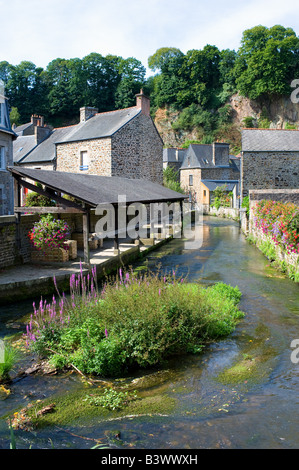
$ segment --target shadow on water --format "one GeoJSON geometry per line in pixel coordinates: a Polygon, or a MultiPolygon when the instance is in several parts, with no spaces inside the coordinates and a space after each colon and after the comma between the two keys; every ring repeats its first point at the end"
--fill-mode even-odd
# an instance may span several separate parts
{"type": "MultiPolygon", "coordinates": [[[[178,276],[187,277],[189,282],[198,282],[208,285],[221,281],[239,287],[243,294],[240,306],[246,315],[229,338],[212,344],[200,355],[177,358],[169,362],[164,370],[149,372],[146,377],[131,377],[132,382],[140,385],[143,396],[156,397],[176,405],[164,412],[143,416],[110,418],[102,421],[98,419],[56,427],[49,427],[39,431],[34,436],[31,432],[17,431],[18,447],[28,448],[31,443],[34,448],[50,448],[49,437],[56,448],[91,448],[97,438],[113,447],[158,449],[243,448],[299,448],[299,438],[297,430],[298,410],[299,366],[291,362],[291,341],[299,336],[299,285],[289,280],[271,267],[267,259],[253,246],[248,243],[240,232],[238,224],[229,220],[204,217],[202,248],[195,250],[187,250],[183,240],[174,240],[148,256],[146,265],[152,272],[175,270],[178,276]]],[[[30,376],[12,386],[12,393],[0,403],[1,415],[13,412],[17,407],[24,406],[31,400],[55,397],[55,393],[69,393],[82,389],[83,385],[76,374],[61,377],[46,377],[30,376]]],[[[0,335],[11,334],[23,315],[30,313],[30,303],[3,308],[0,335]]],[[[8,447],[9,439],[5,421],[0,419],[0,447],[8,447]]],[[[143,261],[134,265],[134,269],[142,271],[145,265],[143,261]]]]}

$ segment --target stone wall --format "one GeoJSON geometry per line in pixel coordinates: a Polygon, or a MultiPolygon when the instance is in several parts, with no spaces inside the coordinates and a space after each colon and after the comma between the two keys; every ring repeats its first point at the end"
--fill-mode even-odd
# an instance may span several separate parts
{"type": "Polygon", "coordinates": [[[112,176],[120,176],[134,179],[137,178],[146,179],[154,183],[163,184],[163,143],[157,131],[151,118],[143,114],[139,114],[125,126],[112,136],[112,176]]]}
{"type": "MultiPolygon", "coordinates": [[[[21,215],[20,236],[21,244],[20,248],[18,247],[17,234],[17,221],[15,216],[0,216],[0,251],[1,255],[0,260],[0,269],[19,264],[28,263],[31,259],[31,255],[32,247],[28,237],[28,233],[31,229],[36,221],[39,220],[39,215],[21,215]]],[[[62,214],[60,218],[67,222],[72,232],[83,232],[83,219],[81,214],[62,214]]],[[[91,211],[90,218],[90,232],[95,232],[95,225],[100,216],[96,216],[94,211],[91,211]]]]}
{"type": "Polygon", "coordinates": [[[75,142],[71,142],[62,144],[57,144],[57,148],[56,152],[57,156],[56,171],[62,171],[76,173],[89,174],[105,176],[111,176],[111,138],[101,138],[103,139],[98,139],[75,142]],[[81,161],[80,160],[81,152],[85,151],[88,151],[88,157],[89,161],[87,170],[80,170],[81,161]]]}
{"type": "Polygon", "coordinates": [[[251,204],[255,204],[257,201],[266,200],[271,200],[279,202],[285,202],[283,203],[291,202],[299,206],[299,189],[267,189],[263,190],[250,190],[249,195],[251,204]]]}
{"type": "Polygon", "coordinates": [[[196,200],[198,204],[202,204],[201,197],[201,188],[202,170],[197,168],[190,168],[186,169],[182,169],[180,172],[180,182],[181,186],[185,191],[187,195],[190,191],[192,193],[193,197],[196,197],[196,200]],[[189,186],[189,176],[192,175],[193,177],[193,185],[189,186]]]}
{"type": "Polygon", "coordinates": [[[260,189],[298,189],[299,173],[299,151],[297,152],[243,152],[241,171],[242,188],[241,188],[243,197],[248,195],[249,190],[260,189]]]}
{"type": "MultiPolygon", "coordinates": [[[[13,178],[8,170],[0,168],[0,215],[11,214],[13,213],[13,178]]],[[[0,147],[4,147],[5,159],[5,166],[13,166],[12,139],[12,135],[0,131],[0,147]]]]}
{"type": "Polygon", "coordinates": [[[239,213],[239,209],[234,208],[222,207],[221,206],[218,210],[216,207],[206,205],[205,207],[204,205],[204,212],[202,212],[206,215],[210,215],[218,217],[227,218],[232,219],[238,222],[240,218],[239,213]]]}

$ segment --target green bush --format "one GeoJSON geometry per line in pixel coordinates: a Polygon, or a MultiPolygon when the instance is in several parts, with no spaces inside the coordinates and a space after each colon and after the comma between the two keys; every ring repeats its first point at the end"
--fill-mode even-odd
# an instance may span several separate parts
{"type": "Polygon", "coordinates": [[[231,333],[242,315],[237,306],[241,296],[239,289],[220,283],[207,288],[194,284],[185,283],[182,279],[177,279],[174,274],[162,277],[147,275],[139,278],[132,273],[122,274],[120,270],[120,275],[117,279],[106,284],[102,293],[91,299],[86,296],[76,297],[72,296],[72,304],[66,304],[64,312],[54,320],[53,305],[43,309],[43,314],[39,311],[36,316],[39,320],[34,329],[28,330],[28,337],[35,351],[48,355],[54,365],[59,368],[73,365],[84,373],[105,376],[121,376],[133,369],[151,367],[162,363],[173,355],[200,351],[205,343],[231,333]]]}

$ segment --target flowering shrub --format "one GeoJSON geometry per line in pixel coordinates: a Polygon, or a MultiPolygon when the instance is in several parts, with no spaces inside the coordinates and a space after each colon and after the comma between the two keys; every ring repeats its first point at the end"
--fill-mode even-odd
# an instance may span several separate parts
{"type": "Polygon", "coordinates": [[[277,202],[270,200],[261,200],[253,209],[253,220],[256,228],[260,229],[265,234],[270,236],[276,245],[279,245],[289,253],[299,253],[299,208],[292,203],[287,203],[277,202]]]}
{"type": "Polygon", "coordinates": [[[205,288],[195,284],[190,284],[170,273],[164,276],[145,274],[139,277],[133,272],[123,272],[120,268],[118,277],[107,280],[101,291],[97,289],[95,268],[85,276],[82,271],[77,275],[73,274],[70,279],[70,296],[60,296],[59,300],[53,296],[52,304],[41,300],[38,309],[34,306],[34,311],[26,328],[26,335],[29,346],[40,355],[48,357],[52,365],[60,369],[64,367],[74,366],[83,373],[112,377],[121,375],[133,369],[151,367],[161,363],[174,354],[198,353],[207,342],[230,334],[244,314],[237,308],[241,295],[239,289],[221,283],[205,288]]]}
{"type": "Polygon", "coordinates": [[[63,245],[70,233],[69,227],[65,221],[54,218],[50,213],[46,215],[41,217],[39,221],[35,223],[32,229],[28,234],[31,241],[36,248],[40,250],[48,248],[57,248],[61,247],[67,249],[67,245],[63,245]]]}

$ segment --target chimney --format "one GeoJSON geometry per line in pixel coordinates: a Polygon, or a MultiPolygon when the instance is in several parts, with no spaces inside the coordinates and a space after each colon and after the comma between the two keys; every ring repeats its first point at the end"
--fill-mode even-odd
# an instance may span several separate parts
{"type": "Polygon", "coordinates": [[[93,107],[84,107],[80,108],[80,122],[85,122],[96,114],[98,113],[98,109],[93,107]]]}
{"type": "Polygon", "coordinates": [[[33,126],[37,126],[44,127],[44,117],[42,116],[36,115],[32,115],[31,118],[31,124],[32,122],[33,126]]]}
{"type": "Polygon", "coordinates": [[[34,125],[34,129],[35,141],[36,145],[40,144],[44,139],[48,137],[51,131],[51,128],[44,124],[44,117],[42,116],[32,116],[31,121],[34,125]]]}
{"type": "Polygon", "coordinates": [[[214,142],[212,145],[213,158],[213,162],[215,166],[225,166],[229,165],[229,144],[227,143],[214,142]]]}
{"type": "Polygon", "coordinates": [[[150,116],[150,99],[143,93],[143,89],[141,89],[139,94],[136,95],[136,107],[141,109],[142,114],[147,115],[145,116],[150,116]]]}

